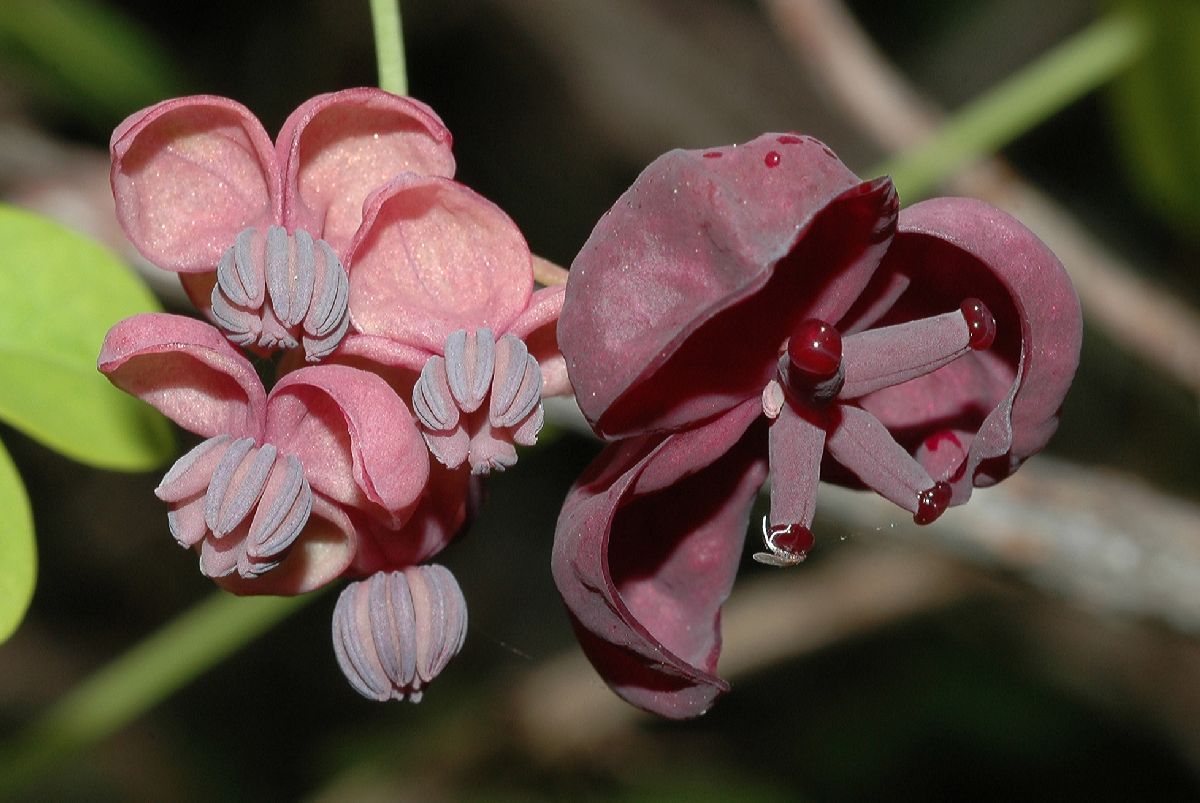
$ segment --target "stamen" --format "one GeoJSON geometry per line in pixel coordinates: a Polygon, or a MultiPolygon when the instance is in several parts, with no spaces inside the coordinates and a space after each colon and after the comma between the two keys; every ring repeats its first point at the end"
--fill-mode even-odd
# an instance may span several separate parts
{"type": "Polygon", "coordinates": [[[402,571],[374,574],[368,580],[352,583],[340,594],[333,616],[333,644],[339,666],[355,691],[370,700],[385,701],[390,699],[420,701],[425,688],[460,650],[465,640],[467,625],[466,603],[460,588],[451,573],[440,565],[412,566],[402,571]]]}
{"type": "Polygon", "coordinates": [[[541,404],[542,373],[539,365],[519,338],[507,333],[495,342],[490,329],[482,328],[469,335],[466,330],[457,330],[447,338],[444,357],[434,356],[428,359],[413,390],[412,407],[430,452],[440,462],[453,470],[469,460],[473,474],[484,474],[513,465],[517,458],[513,444],[533,445],[543,424],[544,414],[541,404]],[[490,399],[487,408],[482,407],[485,399],[490,399]]]}
{"type": "Polygon", "coordinates": [[[263,348],[293,348],[302,342],[308,362],[318,361],[333,351],[348,329],[348,277],[332,247],[300,229],[290,236],[282,226],[271,226],[264,230],[249,228],[239,234],[233,246],[225,252],[217,268],[217,280],[212,292],[212,317],[231,340],[239,345],[263,348]]]}
{"type": "Polygon", "coordinates": [[[461,409],[468,414],[478,409],[486,395],[493,376],[495,351],[495,343],[491,330],[484,328],[475,331],[474,337],[469,338],[466,330],[457,330],[448,337],[445,346],[446,370],[450,388],[461,409]]]}
{"type": "Polygon", "coordinates": [[[505,334],[496,344],[494,370],[491,392],[489,419],[492,425],[498,427],[512,427],[529,415],[538,404],[541,397],[541,374],[537,361],[530,355],[524,342],[510,334],[505,334]]]}

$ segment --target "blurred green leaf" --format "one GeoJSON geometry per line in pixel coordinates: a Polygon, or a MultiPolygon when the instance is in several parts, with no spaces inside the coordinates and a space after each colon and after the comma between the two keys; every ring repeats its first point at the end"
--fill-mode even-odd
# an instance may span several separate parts
{"type": "Polygon", "coordinates": [[[96,368],[96,358],[105,333],[115,321],[141,311],[158,309],[153,296],[117,257],[101,246],[42,217],[10,207],[0,206],[0,418],[63,455],[98,467],[141,471],[159,465],[173,452],[173,439],[166,421],[148,406],[112,387],[96,368]]]}
{"type": "Polygon", "coordinates": [[[1200,116],[1200,4],[1194,0],[1114,0],[1117,7],[1142,16],[1153,40],[1143,56],[1112,85],[1110,106],[1119,144],[1130,169],[1132,181],[1147,203],[1168,222],[1191,236],[1200,236],[1200,116]]]}
{"type": "Polygon", "coordinates": [[[180,93],[179,74],[168,55],[148,33],[118,11],[97,0],[2,0],[0,12],[0,63],[11,76],[16,75],[25,88],[92,117],[94,121],[110,128],[116,121],[141,107],[180,93]]]}
{"type": "Polygon", "coordinates": [[[30,602],[36,577],[36,553],[31,510],[21,480],[6,450],[0,443],[0,642],[5,641],[19,625],[30,602]]]}

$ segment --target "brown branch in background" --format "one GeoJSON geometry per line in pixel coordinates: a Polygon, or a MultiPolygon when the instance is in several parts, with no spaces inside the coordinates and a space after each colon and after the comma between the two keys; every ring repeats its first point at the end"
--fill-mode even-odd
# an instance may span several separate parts
{"type": "MultiPolygon", "coordinates": [[[[776,572],[737,587],[722,611],[723,647],[720,669],[722,676],[734,681],[760,670],[959,600],[970,590],[981,588],[982,578],[944,559],[918,550],[876,549],[844,551],[819,565],[776,572]]],[[[513,691],[511,708],[518,736],[534,757],[546,762],[587,756],[597,760],[601,749],[620,741],[626,755],[629,726],[648,717],[619,699],[602,681],[577,649],[538,666],[524,677],[513,691]]]]}
{"type": "MultiPolygon", "coordinates": [[[[1200,321],[1195,312],[1152,282],[1138,275],[1135,268],[1095,241],[1065,209],[1019,177],[999,159],[992,158],[963,171],[948,184],[952,192],[980,197],[1019,217],[1055,251],[1069,270],[1088,317],[1127,349],[1173,377],[1200,397],[1200,321]]],[[[838,0],[762,0],[781,34],[813,79],[823,85],[830,100],[886,151],[895,153],[914,147],[928,137],[940,124],[942,115],[930,102],[920,96],[882,56],[838,0]]]]}

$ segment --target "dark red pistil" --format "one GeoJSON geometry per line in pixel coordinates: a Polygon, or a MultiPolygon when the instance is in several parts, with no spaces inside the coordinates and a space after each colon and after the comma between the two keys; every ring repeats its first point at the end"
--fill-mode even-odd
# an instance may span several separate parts
{"type": "Polygon", "coordinates": [[[798,524],[781,524],[771,525],[768,531],[770,542],[778,550],[798,556],[806,555],[812,548],[815,542],[814,536],[809,528],[797,523],[798,524]]]}
{"type": "Polygon", "coordinates": [[[831,325],[818,319],[807,319],[800,324],[790,338],[787,348],[788,356],[791,364],[805,378],[817,382],[829,379],[836,375],[840,367],[842,358],[842,339],[839,331],[831,325]]]}
{"type": "Polygon", "coordinates": [[[929,524],[937,519],[948,507],[952,494],[951,486],[945,482],[937,482],[931,487],[918,493],[918,509],[914,515],[914,522],[919,525],[929,524]]]}
{"type": "Polygon", "coordinates": [[[982,301],[969,297],[962,302],[960,309],[968,326],[970,334],[970,347],[975,350],[981,350],[989,348],[995,340],[996,332],[996,325],[994,317],[982,301]]]}

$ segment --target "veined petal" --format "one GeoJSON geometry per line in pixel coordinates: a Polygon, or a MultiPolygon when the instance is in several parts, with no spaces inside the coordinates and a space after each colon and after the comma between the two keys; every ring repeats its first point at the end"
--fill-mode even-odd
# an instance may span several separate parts
{"type": "Polygon", "coordinates": [[[368,196],[402,172],[450,178],[455,172],[451,134],[430,107],[412,98],[394,95],[374,87],[348,89],[316,96],[297,108],[284,123],[276,145],[284,179],[284,221],[289,229],[304,228],[328,242],[343,256],[362,218],[363,205],[368,196]]]}
{"type": "Polygon", "coordinates": [[[339,502],[371,512],[372,505],[380,507],[394,526],[399,526],[415,506],[428,479],[429,463],[426,448],[404,403],[384,380],[369,372],[339,365],[300,368],[285,375],[274,388],[267,402],[266,437],[300,459],[313,489],[339,502]]]}
{"type": "Polygon", "coordinates": [[[650,435],[609,445],[570,492],[558,521],[552,564],[555,581],[567,605],[585,653],[608,684],[631,704],[673,719],[702,715],[729,686],[714,673],[720,648],[719,611],[730,590],[741,554],[750,507],[766,472],[760,429],[742,438],[743,429],[718,425],[718,431],[705,427],[660,438],[650,435]]]}
{"type": "Polygon", "coordinates": [[[368,200],[363,223],[352,243],[348,259],[350,279],[350,316],[359,333],[385,337],[439,354],[448,335],[459,329],[473,330],[487,328],[502,334],[527,308],[533,289],[531,254],[517,226],[501,209],[464,186],[446,179],[403,174],[368,200]]]}
{"type": "Polygon", "coordinates": [[[779,346],[798,322],[807,318],[834,320],[843,315],[870,278],[893,233],[897,202],[890,181],[862,182],[817,140],[790,135],[765,135],[745,145],[708,151],[672,151],[653,162],[599,223],[573,263],[557,334],[581,408],[597,432],[613,437],[694,425],[758,393],[774,372],[779,346]]]}
{"type": "Polygon", "coordinates": [[[259,440],[263,432],[265,395],[261,382],[250,363],[212,326],[191,318],[161,313],[146,313],[123,320],[112,327],[106,336],[98,360],[98,368],[117,387],[149,403],[184,428],[205,437],[227,434],[259,440]]]}
{"type": "Polygon", "coordinates": [[[214,270],[223,252],[243,229],[277,221],[281,212],[281,181],[272,143],[256,118],[242,105],[226,98],[202,95],[172,99],[134,113],[115,129],[110,145],[112,160],[111,178],[118,219],[133,245],[151,262],[164,269],[183,273],[214,270]]]}

